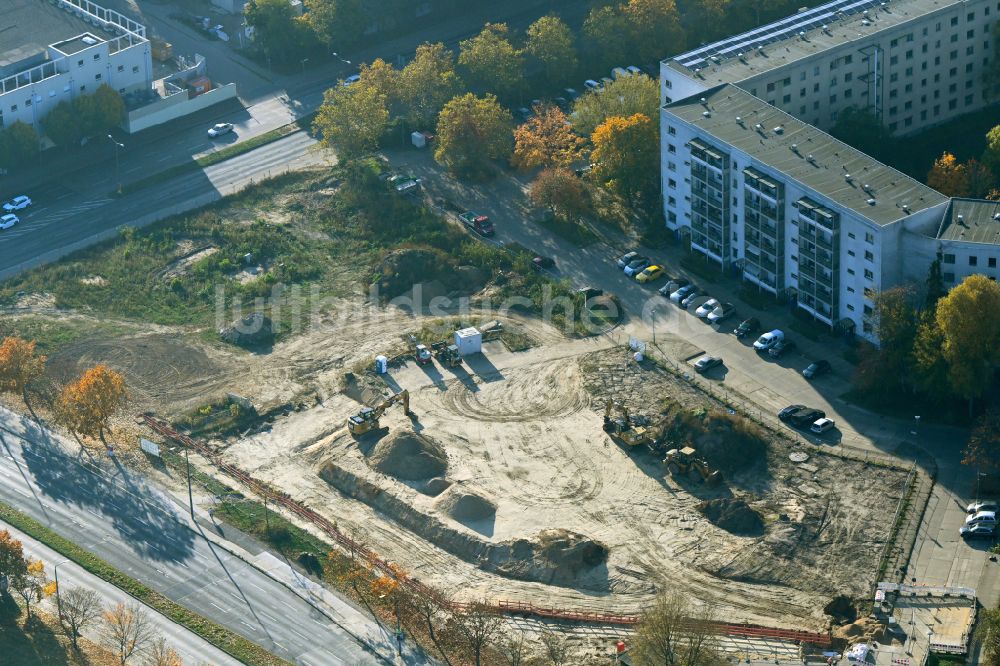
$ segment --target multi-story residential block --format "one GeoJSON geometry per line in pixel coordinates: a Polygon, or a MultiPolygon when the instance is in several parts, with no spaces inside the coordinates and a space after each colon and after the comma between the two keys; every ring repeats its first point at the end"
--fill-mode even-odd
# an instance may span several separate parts
{"type": "Polygon", "coordinates": [[[689,240],[691,249],[764,291],[790,299],[819,321],[876,341],[871,319],[875,292],[906,282],[925,280],[930,263],[941,254],[946,284],[954,284],[975,271],[997,278],[1000,255],[1000,203],[949,198],[735,86],[726,83],[663,107],[661,118],[664,203],[668,227],[689,240]]]}
{"type": "Polygon", "coordinates": [[[10,0],[0,16],[0,128],[19,120],[37,127],[43,117],[61,101],[70,101],[80,94],[91,94],[104,83],[124,95],[136,91],[150,91],[153,73],[150,48],[145,27],[114,11],[106,9],[87,0],[10,0]]]}
{"type": "Polygon", "coordinates": [[[918,131],[987,105],[980,82],[995,49],[991,29],[1000,12],[998,0],[836,0],[661,62],[661,96],[666,104],[730,83],[814,126],[829,129],[842,109],[858,106],[873,111],[890,131],[900,135],[918,131]]]}

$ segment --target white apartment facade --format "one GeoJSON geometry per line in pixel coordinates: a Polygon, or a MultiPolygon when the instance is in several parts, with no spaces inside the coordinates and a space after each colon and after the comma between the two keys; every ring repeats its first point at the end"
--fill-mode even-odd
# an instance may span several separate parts
{"type": "Polygon", "coordinates": [[[104,83],[124,95],[138,91],[148,91],[152,85],[153,67],[145,27],[118,13],[85,0],[11,0],[13,8],[0,16],[0,33],[6,37],[0,41],[0,129],[19,120],[33,126],[41,134],[40,120],[61,101],[69,101],[82,94],[91,94],[104,83]],[[25,25],[36,26],[31,30],[24,30],[25,25]],[[11,28],[3,30],[7,22],[11,28]]]}
{"type": "Polygon", "coordinates": [[[668,227],[690,243],[690,249],[765,292],[790,299],[819,321],[877,343],[872,320],[875,293],[905,282],[925,280],[931,262],[940,254],[946,287],[975,272],[1000,278],[1000,203],[949,198],[732,85],[722,85],[663,107],[661,117],[664,208],[668,227]]]}
{"type": "Polygon", "coordinates": [[[987,105],[981,85],[983,71],[995,55],[991,30],[1000,13],[999,0],[837,0],[661,62],[661,100],[665,105],[726,83],[735,84],[773,106],[817,127],[830,128],[841,110],[854,106],[871,109],[891,132],[904,136],[987,105]]]}

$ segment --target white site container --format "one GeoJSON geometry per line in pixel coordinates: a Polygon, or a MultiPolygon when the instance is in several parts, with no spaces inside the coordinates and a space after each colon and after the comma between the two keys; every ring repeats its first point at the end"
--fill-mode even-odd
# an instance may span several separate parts
{"type": "Polygon", "coordinates": [[[472,327],[456,331],[454,335],[454,344],[458,347],[459,351],[462,356],[481,352],[482,342],[482,334],[478,329],[472,327]]]}
{"type": "Polygon", "coordinates": [[[386,374],[388,370],[388,358],[383,355],[378,355],[375,359],[375,370],[377,374],[386,374]]]}
{"type": "Polygon", "coordinates": [[[424,148],[426,145],[426,137],[423,132],[415,131],[411,133],[411,141],[414,146],[418,148],[424,148]]]}

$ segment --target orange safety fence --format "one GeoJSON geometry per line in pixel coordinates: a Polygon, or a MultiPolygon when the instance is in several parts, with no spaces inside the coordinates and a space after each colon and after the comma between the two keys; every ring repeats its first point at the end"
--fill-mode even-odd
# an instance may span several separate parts
{"type": "MultiPolygon", "coordinates": [[[[164,422],[147,413],[138,418],[156,432],[197,452],[210,461],[222,472],[238,481],[255,494],[266,497],[269,502],[280,505],[315,526],[341,546],[368,562],[371,568],[398,581],[412,591],[446,608],[458,611],[469,605],[447,599],[438,591],[404,574],[395,566],[367,547],[355,541],[345,534],[330,520],[296,501],[286,494],[255,478],[237,466],[224,462],[218,454],[202,443],[174,429],[164,422]]],[[[619,626],[635,625],[641,616],[635,615],[552,608],[519,601],[500,600],[491,606],[498,612],[511,615],[525,615],[545,619],[619,626]]],[[[753,638],[771,638],[828,646],[831,642],[830,634],[772,628],[749,624],[713,623],[720,634],[753,638]]]]}

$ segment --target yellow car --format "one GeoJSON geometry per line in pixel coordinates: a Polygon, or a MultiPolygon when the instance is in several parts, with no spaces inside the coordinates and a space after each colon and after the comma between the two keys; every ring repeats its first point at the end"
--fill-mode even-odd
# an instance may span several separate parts
{"type": "Polygon", "coordinates": [[[664,276],[665,272],[663,268],[656,265],[648,267],[636,275],[636,281],[640,283],[647,283],[652,282],[664,276]]]}

